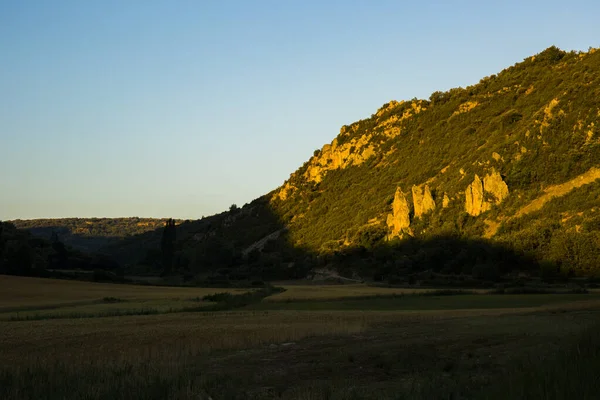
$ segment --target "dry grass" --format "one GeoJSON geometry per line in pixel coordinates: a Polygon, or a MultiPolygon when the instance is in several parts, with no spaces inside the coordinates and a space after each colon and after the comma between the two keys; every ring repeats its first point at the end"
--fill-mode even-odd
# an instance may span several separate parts
{"type": "MultiPolygon", "coordinates": [[[[595,300],[540,307],[493,309],[407,311],[250,311],[206,313],[187,313],[80,319],[67,319],[5,322],[0,333],[0,352],[3,356],[1,361],[9,364],[43,360],[66,360],[77,362],[111,358],[133,360],[155,358],[165,354],[194,355],[223,350],[251,348],[262,345],[295,341],[308,337],[357,334],[376,327],[389,325],[400,326],[443,324],[456,319],[464,320],[465,326],[475,324],[479,319],[518,315],[525,316],[541,312],[550,314],[600,309],[600,300],[595,300]]],[[[564,330],[568,327],[556,327],[564,330]]]]}
{"type": "Polygon", "coordinates": [[[581,332],[598,315],[587,311],[569,313],[532,309],[401,312],[356,311],[344,312],[231,312],[208,314],[176,314],[78,320],[51,320],[6,323],[0,333],[0,382],[4,382],[6,389],[0,388],[6,399],[75,398],[104,399],[153,398],[244,399],[247,393],[256,393],[255,399],[288,398],[358,398],[398,398],[399,394],[406,394],[406,398],[434,398],[450,390],[459,391],[479,385],[511,363],[513,357],[525,352],[550,351],[566,338],[581,332]]]}
{"type": "MultiPolygon", "coordinates": [[[[526,353],[545,354],[599,319],[600,298],[589,296],[562,296],[557,303],[515,308],[386,311],[366,310],[323,310],[239,311],[146,315],[77,319],[56,319],[0,322],[0,397],[8,399],[37,399],[41,398],[72,399],[184,398],[243,399],[249,393],[256,393],[255,398],[396,398],[438,398],[441,393],[467,394],[486,385],[489,379],[511,365],[514,358],[526,353]]],[[[122,303],[77,305],[57,308],[47,312],[100,312],[111,308],[146,305],[175,307],[205,293],[224,290],[142,287],[0,277],[0,284],[19,282],[21,289],[44,290],[46,295],[19,293],[24,304],[15,299],[8,301],[6,292],[1,292],[2,306],[32,307],[114,297],[131,299],[122,303]],[[90,297],[80,297],[89,288],[96,290],[90,297]]],[[[405,289],[374,288],[363,285],[327,286],[289,286],[282,301],[374,296],[407,293],[405,289]]],[[[410,299],[430,301],[430,296],[417,296],[410,299]]],[[[476,302],[482,296],[472,296],[476,302]]]]}
{"type": "Polygon", "coordinates": [[[241,293],[247,291],[243,289],[164,287],[85,282],[38,278],[32,278],[0,275],[0,312],[37,309],[55,306],[73,306],[101,300],[106,297],[111,297],[128,300],[186,299],[202,297],[206,295],[221,292],[241,293]]]}
{"type": "Polygon", "coordinates": [[[0,321],[13,321],[34,320],[68,318],[86,318],[139,315],[158,314],[180,312],[201,307],[208,307],[217,303],[212,302],[184,299],[150,299],[152,300],[135,301],[137,300],[112,302],[101,300],[93,303],[85,304],[52,306],[51,308],[31,309],[15,311],[0,312],[0,321]]]}
{"type": "Polygon", "coordinates": [[[284,287],[287,291],[266,298],[264,301],[271,301],[275,302],[282,301],[326,300],[331,300],[345,298],[377,296],[387,296],[405,294],[414,294],[430,292],[436,289],[402,288],[391,288],[370,286],[363,284],[333,285],[284,285],[277,285],[284,287]]]}
{"type": "Polygon", "coordinates": [[[146,359],[150,357],[159,359],[168,354],[193,355],[221,350],[240,349],[275,343],[294,341],[307,337],[352,334],[362,332],[370,320],[381,318],[376,316],[367,317],[364,313],[261,312],[223,312],[219,313],[188,313],[80,319],[68,319],[6,322],[0,334],[0,352],[3,356],[1,361],[10,365],[47,360],[62,360],[74,362],[112,358],[130,361],[146,359]]]}

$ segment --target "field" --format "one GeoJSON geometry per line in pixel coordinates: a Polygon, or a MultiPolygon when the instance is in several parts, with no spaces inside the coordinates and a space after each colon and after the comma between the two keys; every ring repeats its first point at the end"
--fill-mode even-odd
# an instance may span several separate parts
{"type": "Polygon", "coordinates": [[[97,317],[128,315],[157,314],[182,311],[186,309],[212,305],[210,302],[202,301],[203,296],[226,291],[234,294],[246,292],[246,289],[196,288],[127,285],[19,277],[0,275],[0,321],[32,320],[37,319],[97,317]]]}
{"type": "Polygon", "coordinates": [[[110,297],[128,300],[142,300],[162,298],[191,298],[224,291],[241,292],[245,291],[240,289],[194,288],[127,285],[73,281],[0,275],[0,311],[12,308],[32,308],[44,306],[59,306],[66,303],[82,303],[110,297]]]}
{"type": "Polygon", "coordinates": [[[109,285],[0,276],[0,339],[0,398],[5,399],[210,399],[373,399],[548,398],[595,398],[600,388],[597,372],[600,368],[600,295],[596,293],[580,294],[536,294],[526,295],[414,293],[364,286],[287,286],[288,291],[227,310],[211,311],[200,306],[204,295],[227,291],[241,297],[244,290],[109,285]],[[196,305],[193,313],[177,306],[177,302],[196,305]],[[149,314],[135,307],[145,303],[156,311],[149,314]],[[116,306],[129,313],[106,314],[116,306]],[[36,318],[15,318],[15,314],[32,313],[36,318]]]}
{"type": "Polygon", "coordinates": [[[285,287],[286,291],[269,297],[264,301],[271,302],[283,302],[309,300],[327,300],[345,298],[376,296],[385,296],[407,294],[414,294],[430,292],[434,289],[397,288],[375,287],[362,284],[334,285],[305,285],[283,284],[279,286],[285,287]]]}

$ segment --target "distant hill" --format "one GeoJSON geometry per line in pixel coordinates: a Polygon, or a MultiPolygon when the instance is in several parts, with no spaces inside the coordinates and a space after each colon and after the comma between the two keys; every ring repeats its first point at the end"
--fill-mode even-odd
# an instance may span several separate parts
{"type": "Polygon", "coordinates": [[[99,251],[105,246],[116,243],[125,238],[153,231],[163,227],[167,219],[128,217],[130,218],[70,218],[48,219],[16,220],[10,221],[16,228],[26,230],[36,236],[50,239],[55,233],[61,241],[67,245],[82,251],[93,252],[99,251]]]}
{"type": "Polygon", "coordinates": [[[55,236],[50,240],[34,235],[26,230],[18,229],[13,223],[0,221],[0,274],[71,278],[78,278],[82,276],[70,272],[77,271],[89,272],[87,278],[100,281],[123,281],[122,275],[124,271],[118,263],[106,255],[84,252],[68,247],[55,236]]]}

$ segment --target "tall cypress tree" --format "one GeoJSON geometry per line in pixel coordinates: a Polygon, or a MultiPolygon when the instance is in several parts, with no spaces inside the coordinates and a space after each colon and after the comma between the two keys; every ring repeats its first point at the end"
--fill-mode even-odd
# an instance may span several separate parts
{"type": "Polygon", "coordinates": [[[161,239],[161,250],[163,269],[162,276],[169,275],[172,271],[173,266],[175,251],[176,231],[175,222],[173,219],[168,219],[165,224],[161,239]]]}

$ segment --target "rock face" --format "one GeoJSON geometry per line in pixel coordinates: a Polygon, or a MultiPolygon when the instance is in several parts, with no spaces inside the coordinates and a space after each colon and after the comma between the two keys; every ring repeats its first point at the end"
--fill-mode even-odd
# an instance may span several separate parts
{"type": "Polygon", "coordinates": [[[465,192],[465,196],[466,204],[465,203],[466,212],[473,216],[477,216],[486,211],[484,203],[483,189],[483,185],[482,181],[476,173],[473,181],[467,188],[465,192]]]}
{"type": "Polygon", "coordinates": [[[431,194],[429,186],[425,185],[424,189],[419,186],[413,185],[412,189],[414,212],[415,217],[419,217],[435,209],[435,202],[431,194]]]}
{"type": "Polygon", "coordinates": [[[387,224],[390,229],[390,233],[389,237],[395,237],[399,236],[404,232],[410,233],[410,210],[408,202],[402,190],[398,187],[395,193],[394,200],[392,204],[392,213],[387,216],[387,224]]]}
{"type": "Polygon", "coordinates": [[[486,175],[482,181],[477,174],[475,175],[474,180],[467,188],[465,192],[465,206],[466,212],[473,216],[477,216],[484,212],[490,210],[493,204],[499,204],[508,196],[509,192],[508,187],[498,172],[493,169],[491,173],[486,175]],[[484,193],[488,193],[492,195],[494,201],[486,201],[484,197],[484,193]]]}
{"type": "Polygon", "coordinates": [[[320,183],[327,171],[341,168],[345,168],[352,165],[360,165],[375,154],[375,148],[370,142],[373,135],[366,135],[339,146],[336,139],[330,144],[324,145],[318,157],[313,158],[305,174],[306,179],[318,183],[320,183]]]}
{"type": "Polygon", "coordinates": [[[442,203],[442,207],[445,208],[449,207],[450,199],[446,193],[445,193],[443,197],[442,203]]]}
{"type": "Polygon", "coordinates": [[[507,184],[503,181],[501,176],[499,172],[492,170],[491,174],[489,174],[484,177],[483,184],[484,190],[488,193],[492,194],[496,198],[495,204],[501,203],[509,194],[509,190],[507,184]]]}
{"type": "Polygon", "coordinates": [[[281,187],[281,188],[275,195],[276,198],[277,196],[280,200],[285,201],[289,196],[296,188],[291,185],[292,184],[286,183],[281,187]]]}
{"type": "MultiPolygon", "coordinates": [[[[331,144],[327,144],[311,159],[304,175],[305,180],[317,183],[321,182],[328,171],[361,165],[376,154],[379,148],[380,140],[373,140],[379,134],[375,132],[369,132],[359,136],[354,137],[348,141],[334,139],[331,144]]],[[[377,127],[380,132],[389,138],[393,138],[401,133],[405,123],[415,115],[426,110],[425,103],[421,101],[401,102],[391,101],[380,109],[377,113],[377,127]]],[[[339,138],[343,138],[354,134],[359,128],[360,124],[356,123],[349,126],[341,127],[339,138]]]]}

